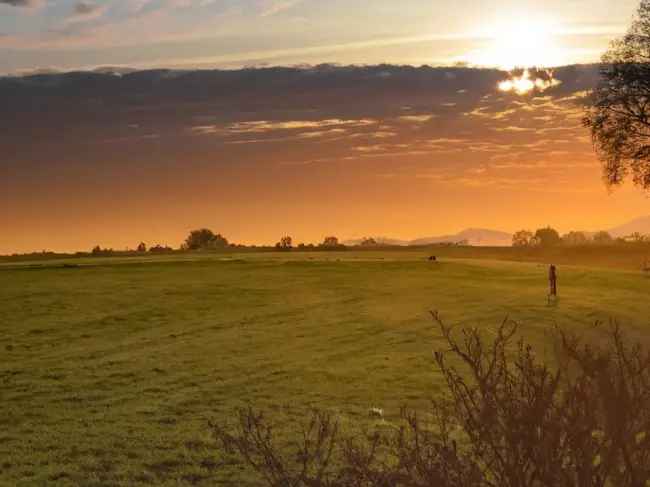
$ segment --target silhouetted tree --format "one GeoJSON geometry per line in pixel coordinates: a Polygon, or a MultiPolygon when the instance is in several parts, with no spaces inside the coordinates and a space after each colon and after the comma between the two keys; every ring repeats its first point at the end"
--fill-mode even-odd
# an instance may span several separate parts
{"type": "Polygon", "coordinates": [[[187,250],[198,250],[224,248],[229,246],[227,239],[220,234],[214,234],[210,229],[202,229],[191,231],[184,244],[184,248],[187,250]]]}
{"type": "Polygon", "coordinates": [[[583,232],[572,231],[562,236],[562,243],[566,245],[575,246],[584,245],[588,243],[587,235],[583,232]]]}
{"type": "Polygon", "coordinates": [[[137,252],[145,252],[147,251],[147,247],[145,243],[143,242],[141,242],[137,247],[137,252]]]}
{"type": "Polygon", "coordinates": [[[339,240],[337,237],[333,236],[327,236],[329,237],[325,237],[323,242],[321,245],[322,247],[335,248],[340,246],[339,240]]]}
{"type": "Polygon", "coordinates": [[[648,236],[645,235],[638,232],[635,232],[625,237],[625,241],[635,243],[641,243],[648,242],[649,240],[648,236]]]}
{"type": "Polygon", "coordinates": [[[650,189],[650,0],[643,0],[638,10],[638,15],[628,32],[623,38],[614,43],[609,51],[603,56],[602,80],[593,93],[593,101],[588,114],[585,118],[585,125],[589,127],[598,153],[604,165],[604,177],[609,185],[620,185],[630,174],[635,184],[645,189],[650,189]]]}
{"type": "Polygon", "coordinates": [[[535,234],[535,238],[539,243],[540,246],[546,247],[553,246],[557,245],[561,243],[561,239],[559,233],[554,229],[550,227],[545,227],[547,228],[538,229],[535,234]]]}
{"type": "Polygon", "coordinates": [[[533,232],[526,230],[520,230],[513,235],[512,242],[512,247],[528,247],[532,245],[534,238],[533,232]]]}
{"type": "Polygon", "coordinates": [[[365,238],[361,241],[360,245],[365,247],[369,247],[376,246],[378,245],[377,241],[373,238],[365,238]]]}
{"type": "Polygon", "coordinates": [[[152,253],[157,253],[172,252],[173,250],[171,247],[158,244],[157,245],[150,247],[149,252],[152,253]]]}
{"type": "Polygon", "coordinates": [[[285,236],[280,239],[280,241],[276,244],[276,248],[280,250],[286,251],[291,250],[293,241],[291,236],[285,236]]]}
{"type": "Polygon", "coordinates": [[[600,245],[604,245],[613,243],[614,241],[613,237],[607,232],[605,231],[598,231],[593,237],[594,244],[595,243],[600,245]]]}

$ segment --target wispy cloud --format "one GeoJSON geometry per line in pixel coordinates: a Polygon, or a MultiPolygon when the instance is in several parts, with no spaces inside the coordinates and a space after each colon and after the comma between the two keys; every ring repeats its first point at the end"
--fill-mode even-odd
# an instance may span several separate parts
{"type": "Polygon", "coordinates": [[[290,9],[294,7],[303,2],[303,0],[274,0],[264,5],[262,10],[260,14],[263,17],[269,17],[290,9]]]}

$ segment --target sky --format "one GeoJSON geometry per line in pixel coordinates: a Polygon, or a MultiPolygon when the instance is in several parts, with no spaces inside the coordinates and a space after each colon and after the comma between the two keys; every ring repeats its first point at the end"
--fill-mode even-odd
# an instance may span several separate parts
{"type": "Polygon", "coordinates": [[[319,63],[328,62],[366,64],[389,63],[393,64],[436,65],[464,62],[476,65],[510,67],[514,64],[559,65],[597,61],[611,39],[625,31],[637,5],[636,0],[549,0],[542,2],[527,0],[366,0],[362,2],[344,0],[0,0],[0,73],[19,73],[37,70],[90,68],[105,65],[148,67],[210,67],[233,68],[250,65],[319,63]]]}
{"type": "Polygon", "coordinates": [[[552,225],[560,231],[608,229],[650,212],[648,194],[628,185],[610,191],[602,181],[600,164],[582,120],[590,91],[600,79],[597,65],[563,66],[597,61],[609,42],[625,31],[634,11],[635,1],[549,0],[542,7],[531,2],[407,1],[339,1],[131,0],[96,2],[0,0],[0,70],[13,75],[0,78],[0,253],[87,250],[96,245],[118,249],[134,248],[140,242],[178,246],[191,229],[208,227],[238,244],[273,244],[286,234],[297,242],[319,242],[329,234],[344,239],[378,235],[406,240],[455,233],[471,226],[512,232],[552,225]],[[556,69],[512,70],[513,65],[549,65],[556,69]]]}

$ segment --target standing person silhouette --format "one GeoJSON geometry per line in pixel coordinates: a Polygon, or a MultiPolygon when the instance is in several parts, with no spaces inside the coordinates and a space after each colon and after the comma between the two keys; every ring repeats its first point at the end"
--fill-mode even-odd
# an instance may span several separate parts
{"type": "Polygon", "coordinates": [[[557,269],[555,265],[551,265],[549,269],[549,284],[550,288],[549,297],[549,303],[552,298],[557,298],[557,269]]]}

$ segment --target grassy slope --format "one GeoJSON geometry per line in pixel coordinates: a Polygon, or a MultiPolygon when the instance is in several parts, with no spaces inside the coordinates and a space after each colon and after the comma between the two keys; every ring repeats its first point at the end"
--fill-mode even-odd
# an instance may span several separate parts
{"type": "Polygon", "coordinates": [[[546,267],[538,264],[485,261],[443,260],[439,265],[426,263],[422,250],[384,253],[250,254],[229,260],[219,256],[156,259],[146,263],[117,259],[74,261],[88,267],[1,268],[0,279],[0,484],[80,483],[84,485],[193,484],[214,485],[215,480],[237,478],[237,466],[218,466],[206,426],[209,419],[228,419],[234,407],[249,403],[298,416],[312,405],[339,412],[344,423],[365,420],[369,406],[383,407],[391,420],[403,404],[422,408],[441,386],[430,357],[438,336],[427,316],[427,310],[437,308],[448,322],[492,326],[508,314],[522,323],[524,333],[544,350],[545,330],[554,322],[579,329],[594,320],[614,317],[641,334],[650,328],[650,280],[637,272],[560,266],[560,304],[549,307],[546,302],[546,267]]]}

